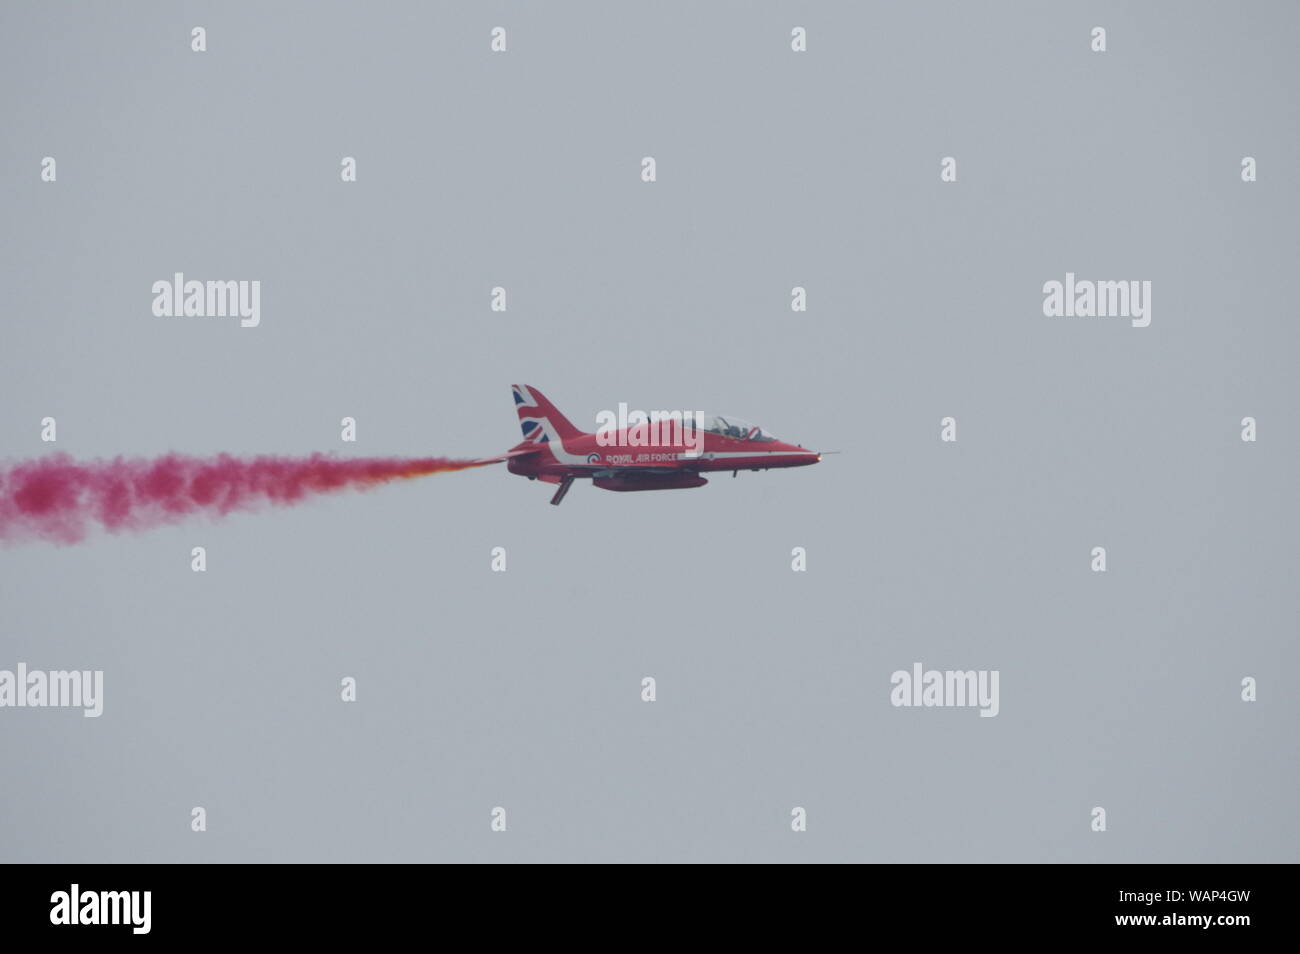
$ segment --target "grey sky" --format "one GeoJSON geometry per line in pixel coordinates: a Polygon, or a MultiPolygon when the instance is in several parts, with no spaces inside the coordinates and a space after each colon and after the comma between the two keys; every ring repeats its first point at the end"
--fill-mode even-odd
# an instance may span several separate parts
{"type": "Polygon", "coordinates": [[[812,468],[719,478],[699,490],[619,495],[579,485],[557,509],[547,488],[495,470],[450,474],[277,511],[86,542],[0,548],[0,667],[104,669],[104,714],[0,709],[0,757],[6,767],[0,859],[18,861],[452,860],[1297,861],[1297,709],[1296,390],[1296,5],[954,3],[156,4],[5,4],[0,11],[0,243],[7,317],[0,329],[0,457],[231,452],[490,455],[519,441],[508,384],[535,384],[581,427],[616,405],[732,412],[805,446],[844,452],[812,468]],[[261,282],[261,325],[152,317],[150,285],[174,274],[261,282]],[[1000,713],[891,707],[889,675],[916,662],[938,669],[1000,670],[1000,713]],[[1043,316],[1042,287],[1066,275],[1153,282],[1152,325],[1043,316]],[[939,183],[940,157],[958,158],[958,182],[939,183]],[[338,442],[342,416],[358,419],[357,445],[338,442]],[[508,53],[488,52],[494,25],[508,28],[508,53]],[[58,445],[38,440],[45,415],[58,418],[58,445]],[[339,702],[341,677],[358,679],[358,703],[339,702]],[[341,157],[357,157],[358,182],[339,182],[341,157]],[[1259,678],[1259,702],[1239,700],[1242,677],[1259,678]],[[1094,25],[1108,28],[1108,53],[1089,52],[1094,25]],[[487,308],[494,285],[509,289],[506,314],[487,308]],[[791,807],[808,809],[808,832],[790,832],[791,807]],[[790,51],[792,26],[808,28],[808,52],[790,51]],[[1108,832],[1089,831],[1092,806],[1107,808],[1108,832]],[[208,572],[189,571],[194,545],[208,548],[208,572]],[[1259,159],[1259,182],[1239,180],[1245,155],[1259,159]],[[942,417],[957,418],[958,442],[939,442],[942,417]],[[790,312],[794,285],[808,288],[808,312],[790,312]],[[1259,420],[1257,443],[1238,439],[1245,415],[1259,420]],[[1096,545],[1108,548],[1107,573],[1088,571],[1096,545]],[[790,572],[792,547],[807,548],[808,572],[790,572]],[[189,831],[194,805],[207,808],[208,832],[189,831]],[[510,813],[505,835],[488,829],[496,805],[510,813]],[[208,52],[190,52],[193,26],[207,28],[208,52]],[[489,571],[494,546],[508,549],[508,572],[489,571]],[[657,158],[658,182],[639,181],[645,155],[657,158]],[[657,678],[658,702],[639,701],[645,675],[657,678]],[[57,183],[39,181],[45,155],[57,158],[57,183]]]}

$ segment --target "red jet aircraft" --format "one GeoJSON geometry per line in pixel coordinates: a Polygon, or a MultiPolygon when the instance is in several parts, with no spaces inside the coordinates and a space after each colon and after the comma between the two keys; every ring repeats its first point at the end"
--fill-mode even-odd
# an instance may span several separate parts
{"type": "MultiPolygon", "coordinates": [[[[590,478],[596,488],[624,492],[700,487],[708,482],[701,472],[752,470],[804,466],[820,462],[822,454],[781,442],[757,426],[733,417],[704,416],[702,430],[687,430],[666,421],[589,434],[573,426],[541,392],[531,386],[511,386],[524,440],[495,461],[508,461],[509,472],[559,486],[550,502],[559,505],[576,478],[590,478]]],[[[688,427],[693,428],[696,418],[687,414],[688,427]]]]}

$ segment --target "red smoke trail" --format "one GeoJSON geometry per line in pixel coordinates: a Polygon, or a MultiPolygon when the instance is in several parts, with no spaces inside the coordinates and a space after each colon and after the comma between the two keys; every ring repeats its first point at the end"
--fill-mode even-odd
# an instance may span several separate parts
{"type": "Polygon", "coordinates": [[[263,456],[242,459],[223,454],[209,459],[170,454],[153,460],[117,458],[110,461],[76,462],[63,453],[0,468],[0,540],[42,539],[62,543],[82,541],[90,524],[98,523],[110,531],[142,530],[176,522],[196,512],[222,516],[232,511],[251,509],[262,503],[290,506],[312,495],[351,489],[367,489],[389,481],[481,466],[493,462],[442,458],[338,458],[318,453],[302,458],[263,456]]]}

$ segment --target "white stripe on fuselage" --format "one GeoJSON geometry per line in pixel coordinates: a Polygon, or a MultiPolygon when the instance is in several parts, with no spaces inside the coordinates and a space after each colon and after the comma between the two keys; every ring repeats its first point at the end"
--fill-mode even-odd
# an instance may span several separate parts
{"type": "Polygon", "coordinates": [[[751,451],[723,452],[707,452],[680,458],[688,460],[730,459],[761,456],[785,456],[794,457],[817,456],[817,452],[807,451],[773,450],[774,451],[755,450],[751,451]]]}

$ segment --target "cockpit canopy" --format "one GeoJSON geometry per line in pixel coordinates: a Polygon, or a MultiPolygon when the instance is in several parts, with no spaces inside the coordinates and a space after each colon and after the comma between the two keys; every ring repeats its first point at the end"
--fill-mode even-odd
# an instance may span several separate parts
{"type": "Polygon", "coordinates": [[[717,415],[705,415],[705,431],[727,438],[768,442],[777,440],[774,436],[766,432],[760,427],[737,417],[717,415]]]}

